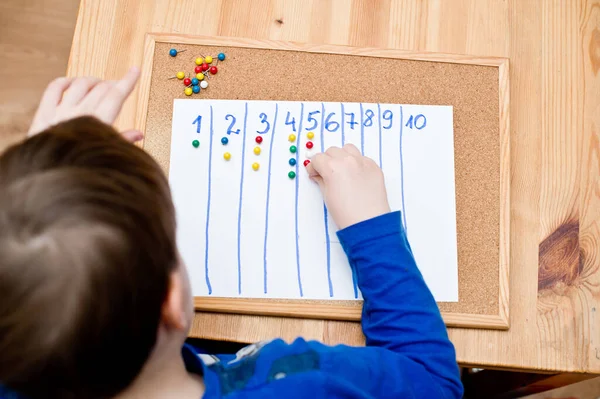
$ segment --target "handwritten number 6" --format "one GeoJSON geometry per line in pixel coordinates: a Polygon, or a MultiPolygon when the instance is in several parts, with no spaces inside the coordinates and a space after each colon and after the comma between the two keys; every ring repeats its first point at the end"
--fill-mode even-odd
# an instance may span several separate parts
{"type": "Polygon", "coordinates": [[[267,133],[270,129],[271,125],[270,124],[267,120],[267,116],[265,113],[261,113],[259,117],[261,118],[261,123],[262,123],[266,124],[266,128],[262,131],[258,131],[257,129],[257,133],[262,134],[263,134],[267,133]]]}
{"type": "Polygon", "coordinates": [[[326,117],[325,122],[325,127],[328,131],[333,132],[337,131],[340,127],[340,125],[338,122],[334,121],[330,121],[330,118],[336,114],[333,112],[326,117]]]}
{"type": "Polygon", "coordinates": [[[232,133],[237,134],[241,133],[240,132],[240,129],[235,130],[232,130],[236,122],[236,118],[232,115],[231,114],[227,114],[225,118],[227,120],[232,120],[228,128],[227,133],[228,135],[232,133]]]}

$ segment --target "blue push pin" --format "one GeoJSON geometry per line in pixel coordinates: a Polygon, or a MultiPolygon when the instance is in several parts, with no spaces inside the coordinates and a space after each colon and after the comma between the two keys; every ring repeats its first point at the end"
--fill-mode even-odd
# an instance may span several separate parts
{"type": "Polygon", "coordinates": [[[218,60],[220,61],[224,61],[226,57],[224,53],[219,53],[218,56],[218,60]]]}
{"type": "Polygon", "coordinates": [[[192,89],[193,93],[197,94],[198,93],[200,92],[200,86],[196,85],[195,85],[191,87],[193,88],[192,89]]]}
{"type": "Polygon", "coordinates": [[[179,51],[173,48],[171,50],[170,48],[169,55],[172,57],[176,57],[178,53],[187,51],[185,50],[181,50],[179,51]]]}
{"type": "Polygon", "coordinates": [[[227,145],[228,143],[228,139],[227,137],[223,137],[221,140],[221,142],[223,145],[227,145]]]}
{"type": "Polygon", "coordinates": [[[198,86],[199,84],[199,80],[197,78],[193,78],[192,77],[191,82],[193,86],[198,86]]]}
{"type": "Polygon", "coordinates": [[[296,165],[296,161],[297,162],[295,158],[290,158],[289,161],[289,165],[293,166],[296,165]]]}

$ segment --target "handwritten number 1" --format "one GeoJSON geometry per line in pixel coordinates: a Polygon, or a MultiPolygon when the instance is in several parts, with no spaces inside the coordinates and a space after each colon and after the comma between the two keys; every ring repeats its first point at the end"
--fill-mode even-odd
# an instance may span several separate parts
{"type": "Polygon", "coordinates": [[[389,125],[387,126],[381,126],[385,129],[390,129],[392,126],[393,115],[392,111],[388,110],[387,110],[383,112],[382,117],[384,120],[389,121],[389,125]]]}
{"type": "Polygon", "coordinates": [[[262,134],[263,134],[267,133],[270,129],[271,125],[270,124],[267,120],[267,116],[265,113],[261,113],[259,117],[261,118],[261,123],[267,124],[264,130],[262,131],[258,131],[257,129],[257,133],[262,134]]]}
{"type": "Polygon", "coordinates": [[[231,114],[227,114],[225,118],[227,120],[232,120],[228,128],[227,133],[228,135],[232,133],[237,134],[241,133],[240,132],[240,129],[235,130],[232,130],[236,122],[236,118],[232,115],[231,114]]]}
{"type": "Polygon", "coordinates": [[[199,116],[191,123],[193,124],[197,124],[196,129],[196,133],[200,133],[201,129],[201,123],[202,117],[201,115],[197,115],[199,116]]]}

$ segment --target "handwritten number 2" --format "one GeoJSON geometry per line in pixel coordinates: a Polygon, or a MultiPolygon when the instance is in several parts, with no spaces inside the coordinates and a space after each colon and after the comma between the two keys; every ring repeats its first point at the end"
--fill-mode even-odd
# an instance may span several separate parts
{"type": "Polygon", "coordinates": [[[366,119],[364,121],[362,126],[369,127],[373,125],[373,121],[374,113],[371,109],[367,109],[365,112],[366,119]]]}
{"type": "Polygon", "coordinates": [[[259,117],[261,118],[261,123],[267,124],[264,130],[262,131],[258,131],[257,129],[257,133],[262,134],[263,134],[267,133],[270,129],[271,125],[270,124],[267,120],[267,116],[265,113],[261,113],[259,117]]]}
{"type": "Polygon", "coordinates": [[[240,129],[235,130],[232,130],[236,122],[236,118],[232,115],[231,114],[227,114],[225,118],[226,120],[230,120],[231,118],[231,122],[228,128],[227,133],[228,135],[232,133],[237,134],[241,133],[240,132],[240,129]]]}
{"type": "Polygon", "coordinates": [[[196,133],[200,133],[201,129],[201,123],[202,117],[201,115],[197,115],[199,116],[191,123],[193,124],[197,124],[196,129],[196,133]]]}
{"type": "Polygon", "coordinates": [[[389,121],[389,125],[387,126],[383,126],[384,129],[390,129],[392,126],[393,115],[392,111],[388,110],[387,110],[383,112],[382,117],[384,120],[389,121]]]}

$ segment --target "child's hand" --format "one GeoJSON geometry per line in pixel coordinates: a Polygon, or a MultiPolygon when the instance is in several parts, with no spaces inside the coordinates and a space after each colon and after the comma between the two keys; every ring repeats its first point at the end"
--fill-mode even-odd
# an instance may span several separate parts
{"type": "Polygon", "coordinates": [[[307,170],[311,179],[318,183],[329,211],[337,226],[341,229],[368,219],[390,212],[384,180],[383,173],[373,160],[361,155],[360,151],[352,144],[347,144],[343,148],[331,147],[326,152],[315,155],[307,166],[307,170]]]}
{"type": "MultiPolygon", "coordinates": [[[[82,116],[93,116],[105,123],[112,125],[119,113],[125,101],[131,93],[139,77],[139,69],[133,66],[120,81],[103,81],[94,77],[72,78],[59,78],[50,83],[43,95],[29,132],[29,136],[35,135],[51,126],[70,119],[82,116]]],[[[143,137],[142,132],[131,130],[123,133],[125,138],[133,142],[139,140],[143,137]]]]}

